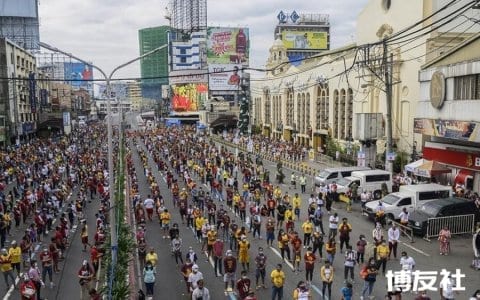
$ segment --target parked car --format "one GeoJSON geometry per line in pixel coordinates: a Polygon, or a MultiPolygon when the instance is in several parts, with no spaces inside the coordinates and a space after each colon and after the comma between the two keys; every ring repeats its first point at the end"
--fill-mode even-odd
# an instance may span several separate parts
{"type": "MultiPolygon", "coordinates": [[[[414,234],[422,237],[427,234],[428,220],[430,218],[435,218],[466,215],[474,214],[475,223],[480,221],[480,210],[478,209],[473,201],[463,198],[449,197],[451,198],[446,198],[428,202],[424,204],[418,209],[412,212],[409,219],[409,225],[412,229],[414,234]]],[[[455,231],[455,226],[466,226],[463,222],[451,222],[446,221],[442,223],[450,228],[450,230],[455,231]]]]}
{"type": "Polygon", "coordinates": [[[352,172],[357,171],[371,170],[370,168],[366,167],[361,167],[356,166],[352,167],[347,167],[329,168],[325,169],[322,171],[316,176],[315,175],[314,182],[315,186],[321,186],[328,185],[335,181],[338,181],[339,179],[347,177],[352,175],[352,172]]]}

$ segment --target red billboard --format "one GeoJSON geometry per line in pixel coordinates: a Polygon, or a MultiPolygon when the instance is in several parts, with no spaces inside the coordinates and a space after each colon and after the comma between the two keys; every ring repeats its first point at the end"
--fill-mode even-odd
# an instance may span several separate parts
{"type": "Polygon", "coordinates": [[[172,94],[171,107],[174,112],[196,112],[203,107],[208,95],[208,85],[200,83],[190,83],[188,84],[182,84],[172,85],[172,94]]]}

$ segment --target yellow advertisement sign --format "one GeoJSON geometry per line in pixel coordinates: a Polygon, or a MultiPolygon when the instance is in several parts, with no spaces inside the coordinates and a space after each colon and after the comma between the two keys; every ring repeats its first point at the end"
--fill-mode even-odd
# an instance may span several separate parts
{"type": "Polygon", "coordinates": [[[328,49],[328,32],[320,32],[298,31],[282,31],[282,41],[284,45],[287,49],[319,49],[324,50],[328,49]]]}

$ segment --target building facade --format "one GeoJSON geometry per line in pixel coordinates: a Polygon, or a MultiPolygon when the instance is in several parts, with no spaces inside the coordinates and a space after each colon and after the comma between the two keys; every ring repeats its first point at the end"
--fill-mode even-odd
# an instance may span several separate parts
{"type": "MultiPolygon", "coordinates": [[[[168,85],[168,47],[167,47],[142,59],[140,63],[142,82],[142,94],[144,98],[161,99],[161,85],[168,85]]],[[[158,27],[145,28],[139,30],[139,42],[140,56],[159,47],[168,44],[168,37],[170,30],[170,26],[160,26],[158,27]]]]}
{"type": "Polygon", "coordinates": [[[141,90],[140,83],[136,81],[126,83],[128,84],[128,90],[127,88],[128,94],[128,98],[131,103],[131,110],[137,112],[141,111],[142,107],[142,102],[143,100],[141,90]]]}
{"type": "MultiPolygon", "coordinates": [[[[440,26],[452,18],[455,22],[463,17],[451,13],[469,1],[462,1],[436,15],[435,19],[419,23],[411,28],[412,33],[401,33],[402,29],[409,27],[443,7],[447,2],[442,0],[424,1],[409,0],[400,2],[375,0],[370,0],[357,17],[357,43],[337,49],[330,50],[311,58],[302,59],[301,64],[295,65],[289,63],[287,49],[279,36],[272,46],[266,66],[270,71],[266,73],[264,78],[252,80],[252,92],[254,124],[261,127],[264,135],[285,140],[292,140],[311,147],[320,152],[324,151],[328,138],[335,139],[344,149],[350,144],[357,129],[355,123],[356,113],[380,113],[384,115],[384,124],[387,125],[387,110],[384,75],[387,67],[392,75],[392,97],[391,118],[394,151],[411,152],[414,144],[413,126],[417,103],[420,99],[418,75],[421,66],[441,53],[438,49],[446,51],[472,36],[472,32],[479,29],[477,22],[468,19],[473,13],[471,7],[466,6],[463,12],[467,17],[455,26],[448,25],[440,26]],[[384,44],[383,40],[390,37],[392,41],[384,44]]],[[[374,141],[368,141],[361,146],[376,145],[379,153],[385,152],[386,138],[374,141]]]]}

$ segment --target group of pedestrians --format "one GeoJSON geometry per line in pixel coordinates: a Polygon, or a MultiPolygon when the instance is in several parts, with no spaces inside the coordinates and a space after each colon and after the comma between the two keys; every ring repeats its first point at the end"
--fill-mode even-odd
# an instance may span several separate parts
{"type": "Polygon", "coordinates": [[[98,224],[94,241],[88,241],[88,236],[82,236],[91,255],[84,261],[82,268],[88,267],[90,272],[86,277],[85,272],[79,272],[80,282],[86,282],[80,287],[82,299],[98,299],[99,295],[90,283],[94,281],[94,265],[98,266],[98,260],[101,255],[103,242],[105,237],[105,206],[108,201],[108,196],[100,187],[104,187],[106,178],[99,175],[105,168],[106,157],[101,155],[102,146],[100,142],[103,131],[99,125],[73,132],[70,136],[61,136],[50,139],[35,139],[15,147],[9,147],[0,153],[0,239],[1,243],[0,268],[5,280],[5,293],[12,293],[12,297],[19,297],[23,299],[42,299],[43,288],[57,289],[59,276],[63,276],[61,265],[69,262],[66,254],[72,242],[73,233],[76,226],[86,228],[86,222],[98,224]],[[86,217],[85,212],[87,204],[98,206],[97,220],[86,217]]]}

